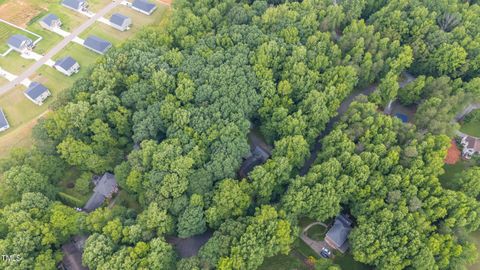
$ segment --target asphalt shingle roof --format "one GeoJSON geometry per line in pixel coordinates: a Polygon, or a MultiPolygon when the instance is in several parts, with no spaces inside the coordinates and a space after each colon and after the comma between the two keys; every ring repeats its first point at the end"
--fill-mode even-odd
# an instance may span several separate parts
{"type": "Polygon", "coordinates": [[[116,25],[121,26],[123,25],[124,21],[128,19],[128,17],[118,13],[115,13],[111,16],[110,21],[110,22],[116,25]]]}
{"type": "Polygon", "coordinates": [[[77,63],[72,57],[68,56],[63,58],[62,58],[56,61],[55,64],[57,66],[59,66],[65,70],[69,70],[72,67],[77,63]]]}
{"type": "Polygon", "coordinates": [[[156,7],[156,5],[147,1],[143,0],[135,0],[132,5],[132,6],[149,13],[150,12],[156,7]]]}
{"type": "Polygon", "coordinates": [[[0,128],[6,127],[8,124],[8,122],[2,109],[0,107],[0,128]]]}
{"type": "Polygon", "coordinates": [[[40,96],[48,90],[46,87],[41,84],[37,82],[32,82],[28,88],[25,92],[28,96],[34,100],[40,96]]]}
{"type": "Polygon", "coordinates": [[[68,6],[72,8],[77,9],[80,7],[81,3],[86,2],[86,0],[63,0],[62,3],[64,5],[68,6]]]}
{"type": "Polygon", "coordinates": [[[84,42],[84,45],[94,50],[99,52],[104,53],[110,48],[112,44],[109,42],[98,37],[91,35],[93,36],[89,36],[84,42]]]}
{"type": "Polygon", "coordinates": [[[60,19],[55,15],[53,14],[49,14],[44,17],[43,17],[41,21],[50,26],[51,26],[53,21],[58,20],[60,19]]]}
{"type": "Polygon", "coordinates": [[[19,34],[14,34],[16,35],[12,35],[8,40],[7,43],[12,46],[16,48],[20,48],[21,44],[26,40],[32,42],[30,39],[23,35],[19,34]]]}

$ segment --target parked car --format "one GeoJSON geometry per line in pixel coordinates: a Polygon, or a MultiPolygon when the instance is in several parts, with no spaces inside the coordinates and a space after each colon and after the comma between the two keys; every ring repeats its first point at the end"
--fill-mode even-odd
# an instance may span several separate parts
{"type": "Polygon", "coordinates": [[[320,255],[324,258],[330,258],[331,256],[331,251],[327,248],[325,247],[321,249],[320,255]]]}

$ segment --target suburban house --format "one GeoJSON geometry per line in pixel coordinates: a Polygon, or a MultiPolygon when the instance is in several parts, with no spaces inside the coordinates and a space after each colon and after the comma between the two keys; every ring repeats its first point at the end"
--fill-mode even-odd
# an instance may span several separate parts
{"type": "Polygon", "coordinates": [[[0,107],[0,132],[7,130],[10,126],[9,125],[8,120],[7,120],[5,115],[2,109],[0,107]]]}
{"type": "Polygon", "coordinates": [[[348,240],[348,236],[352,228],[352,222],[346,215],[342,214],[335,218],[334,225],[330,228],[325,237],[325,242],[331,247],[338,250],[343,253],[348,249],[349,245],[348,240]]]}
{"type": "Polygon", "coordinates": [[[472,156],[476,154],[480,154],[480,139],[470,136],[466,136],[462,137],[461,143],[463,147],[462,154],[463,157],[467,159],[471,159],[472,156]]]}
{"type": "Polygon", "coordinates": [[[130,29],[131,23],[132,25],[132,20],[128,17],[118,13],[114,13],[111,17],[109,21],[110,21],[112,27],[116,28],[117,30],[124,31],[130,29]]]}
{"type": "Polygon", "coordinates": [[[42,105],[44,100],[51,95],[50,91],[43,85],[37,82],[32,82],[29,86],[27,90],[25,90],[24,95],[33,102],[38,105],[42,105]]]}
{"type": "Polygon", "coordinates": [[[64,255],[63,258],[58,267],[58,269],[65,270],[88,270],[88,268],[82,265],[82,255],[85,243],[88,237],[86,236],[75,236],[70,243],[64,244],[61,249],[64,255]]]}
{"type": "Polygon", "coordinates": [[[87,48],[97,53],[102,54],[106,53],[108,50],[112,45],[111,43],[100,38],[95,36],[91,35],[84,41],[83,45],[87,48]]]}
{"type": "Polygon", "coordinates": [[[86,0],[63,0],[61,4],[66,7],[75,11],[87,11],[88,8],[88,4],[86,0]]]}
{"type": "Polygon", "coordinates": [[[102,205],[106,198],[111,198],[113,194],[118,192],[118,186],[114,175],[109,173],[105,173],[100,179],[99,177],[92,179],[95,186],[94,192],[84,207],[85,212],[90,212],[96,209],[102,205]]]}
{"type": "Polygon", "coordinates": [[[40,25],[45,28],[47,29],[51,29],[60,28],[62,24],[60,18],[53,14],[48,14],[40,20],[40,25]]]}
{"type": "Polygon", "coordinates": [[[78,72],[80,67],[79,63],[71,57],[67,56],[56,61],[54,65],[54,68],[66,75],[70,76],[73,74],[78,72]]]}
{"type": "Polygon", "coordinates": [[[132,8],[137,11],[147,15],[151,15],[156,9],[157,7],[156,5],[145,0],[135,0],[132,4],[132,8]]]}
{"type": "Polygon", "coordinates": [[[8,39],[7,43],[10,48],[18,52],[22,53],[33,48],[34,44],[33,44],[32,40],[23,35],[19,34],[15,34],[8,39]]]}
{"type": "Polygon", "coordinates": [[[246,178],[249,172],[253,170],[253,168],[259,165],[264,163],[270,158],[271,154],[268,150],[258,145],[253,145],[251,150],[251,154],[245,159],[240,168],[238,172],[240,178],[246,178]]]}

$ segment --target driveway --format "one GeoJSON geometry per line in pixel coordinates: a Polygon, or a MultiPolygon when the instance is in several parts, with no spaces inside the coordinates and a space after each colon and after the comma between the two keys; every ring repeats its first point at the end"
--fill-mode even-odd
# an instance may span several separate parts
{"type": "Polygon", "coordinates": [[[314,240],[309,237],[308,237],[307,233],[310,228],[316,225],[323,226],[326,228],[328,227],[327,225],[321,222],[314,222],[305,227],[301,234],[300,238],[311,248],[319,255],[323,248],[326,248],[331,249],[331,247],[324,241],[318,241],[314,240]]]}
{"type": "Polygon", "coordinates": [[[48,62],[51,58],[62,50],[67,44],[73,40],[80,34],[92,25],[97,20],[102,17],[120,4],[117,0],[116,2],[112,2],[90,18],[66,37],[40,59],[31,66],[24,72],[12,81],[1,87],[0,88],[0,95],[5,94],[19,84],[19,83],[33,75],[40,67],[48,62]]]}

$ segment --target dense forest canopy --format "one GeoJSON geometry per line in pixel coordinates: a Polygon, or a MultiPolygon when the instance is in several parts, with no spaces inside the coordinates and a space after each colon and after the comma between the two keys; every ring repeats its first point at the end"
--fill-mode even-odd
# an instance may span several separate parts
{"type": "Polygon", "coordinates": [[[480,227],[480,173],[478,167],[465,172],[455,190],[445,189],[439,181],[450,138],[458,127],[450,122],[467,103],[480,100],[480,6],[474,1],[444,0],[365,0],[343,1],[319,0],[290,1],[216,0],[176,0],[173,12],[165,28],[151,27],[101,59],[86,77],[80,79],[55,106],[55,112],[35,128],[36,147],[31,150],[18,150],[0,164],[3,175],[0,182],[0,254],[19,254],[25,259],[18,263],[0,261],[1,269],[53,269],[62,258],[61,246],[77,234],[89,235],[83,255],[83,264],[91,269],[256,269],[269,257],[288,253],[299,234],[299,220],[303,218],[325,221],[343,212],[349,212],[356,220],[350,238],[353,259],[380,269],[459,269],[475,261],[477,250],[466,236],[480,227]],[[91,176],[113,172],[123,192],[140,205],[136,209],[120,206],[100,208],[88,214],[74,210],[75,200],[60,191],[59,182],[73,171],[79,175],[74,188],[87,195],[91,176]],[[242,180],[237,173],[242,162],[251,152],[247,134],[253,129],[259,131],[273,148],[272,155],[264,164],[257,166],[242,180]],[[167,240],[167,236],[186,238],[208,231],[214,234],[193,258],[181,259],[167,240]],[[418,107],[413,124],[406,124],[382,112],[394,101],[418,107]],[[369,96],[360,96],[346,109],[340,105],[352,95],[370,89],[369,96]],[[416,78],[402,86],[406,71],[416,78]],[[306,164],[313,152],[318,156],[311,165],[306,164]]]}

